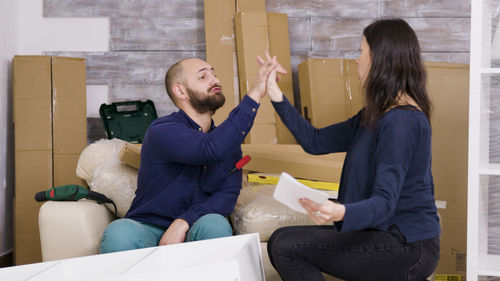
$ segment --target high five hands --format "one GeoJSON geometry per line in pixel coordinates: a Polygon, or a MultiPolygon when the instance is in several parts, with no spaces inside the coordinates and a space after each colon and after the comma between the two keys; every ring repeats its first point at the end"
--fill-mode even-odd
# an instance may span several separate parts
{"type": "Polygon", "coordinates": [[[277,57],[275,56],[271,57],[267,51],[265,52],[266,60],[265,60],[258,55],[257,57],[257,61],[260,66],[262,66],[266,63],[270,61],[278,64],[277,68],[272,70],[269,75],[267,79],[266,88],[266,93],[272,101],[277,102],[281,102],[283,99],[283,95],[277,83],[281,78],[278,73],[282,74],[286,74],[286,70],[277,62],[277,57]]]}
{"type": "Polygon", "coordinates": [[[267,91],[267,86],[270,76],[273,75],[273,80],[276,80],[276,73],[285,74],[288,72],[277,62],[276,57],[271,58],[266,51],[266,60],[264,60],[259,56],[257,56],[257,61],[259,65],[259,69],[253,85],[247,95],[254,100],[259,103],[260,99],[264,97],[267,91]]]}

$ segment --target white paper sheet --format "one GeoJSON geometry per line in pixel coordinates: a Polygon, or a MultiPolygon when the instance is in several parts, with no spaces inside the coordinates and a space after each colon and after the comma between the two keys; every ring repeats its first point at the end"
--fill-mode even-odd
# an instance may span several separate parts
{"type": "Polygon", "coordinates": [[[298,201],[301,198],[306,198],[315,202],[319,204],[325,204],[328,199],[328,195],[322,191],[316,190],[305,185],[299,182],[289,174],[283,172],[281,175],[273,195],[274,198],[294,210],[302,213],[307,214],[306,210],[302,207],[298,201]]]}

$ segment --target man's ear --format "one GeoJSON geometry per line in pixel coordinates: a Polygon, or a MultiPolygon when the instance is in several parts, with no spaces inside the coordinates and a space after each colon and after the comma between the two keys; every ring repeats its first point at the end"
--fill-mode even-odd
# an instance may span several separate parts
{"type": "Polygon", "coordinates": [[[183,85],[179,83],[175,83],[172,90],[177,100],[184,100],[188,98],[185,87],[183,85]]]}

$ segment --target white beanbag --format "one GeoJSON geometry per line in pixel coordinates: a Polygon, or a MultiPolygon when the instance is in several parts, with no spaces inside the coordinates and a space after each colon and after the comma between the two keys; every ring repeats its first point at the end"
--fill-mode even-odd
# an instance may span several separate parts
{"type": "MultiPolygon", "coordinates": [[[[137,170],[121,162],[119,158],[119,153],[126,141],[115,139],[103,139],[89,145],[81,154],[78,163],[76,172],[77,176],[85,180],[88,184],[91,190],[104,194],[116,203],[118,217],[124,217],[129,208],[134,197],[137,186],[137,170]]],[[[107,208],[114,213],[114,207],[110,204],[106,204],[107,208]]]]}

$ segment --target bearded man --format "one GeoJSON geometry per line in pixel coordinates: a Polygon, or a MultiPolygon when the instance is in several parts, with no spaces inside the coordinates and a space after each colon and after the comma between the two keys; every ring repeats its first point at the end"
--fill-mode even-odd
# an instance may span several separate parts
{"type": "Polygon", "coordinates": [[[241,188],[241,171],[231,172],[235,164],[242,157],[241,144],[250,130],[258,110],[260,101],[265,94],[267,77],[275,69],[281,69],[275,58],[267,60],[260,68],[253,87],[223,123],[216,127],[211,117],[215,111],[223,105],[225,100],[222,89],[213,67],[202,59],[190,58],[175,63],[167,72],[165,79],[167,94],[180,110],[167,116],[155,120],[146,132],[143,143],[136,195],[125,218],[113,221],[105,230],[100,248],[101,253],[105,253],[221,237],[233,235],[227,217],[233,210],[241,188]]]}

